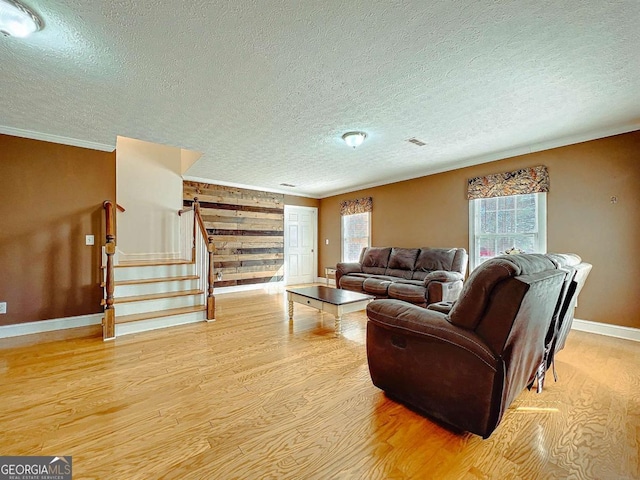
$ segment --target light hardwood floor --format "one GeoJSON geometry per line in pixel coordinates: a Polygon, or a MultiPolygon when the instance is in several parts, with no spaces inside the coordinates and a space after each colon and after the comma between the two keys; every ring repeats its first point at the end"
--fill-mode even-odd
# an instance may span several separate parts
{"type": "Polygon", "coordinates": [[[343,316],[343,337],[334,337],[333,317],[296,304],[295,321],[290,326],[283,294],[249,293],[218,295],[216,323],[200,323],[123,337],[107,344],[95,337],[22,346],[9,340],[0,341],[0,455],[73,455],[74,479],[442,479],[618,479],[639,478],[640,394],[640,344],[573,331],[566,347],[557,357],[559,383],[548,380],[542,395],[524,390],[488,441],[469,434],[454,434],[389,399],[371,384],[367,368],[365,345],[366,316],[362,311],[343,316]]]}

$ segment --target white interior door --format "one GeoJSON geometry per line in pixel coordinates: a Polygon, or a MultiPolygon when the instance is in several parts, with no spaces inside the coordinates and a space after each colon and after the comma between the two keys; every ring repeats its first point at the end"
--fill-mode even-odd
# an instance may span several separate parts
{"type": "Polygon", "coordinates": [[[293,284],[314,283],[317,270],[317,207],[285,206],[285,233],[284,237],[285,249],[285,283],[288,285],[293,284]]]}

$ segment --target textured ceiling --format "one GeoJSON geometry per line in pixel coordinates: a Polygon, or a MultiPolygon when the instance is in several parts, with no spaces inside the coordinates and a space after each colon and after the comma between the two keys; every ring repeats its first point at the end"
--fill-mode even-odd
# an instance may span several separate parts
{"type": "Polygon", "coordinates": [[[24,0],[45,19],[45,29],[25,40],[0,37],[0,132],[71,143],[115,146],[117,135],[203,152],[203,156],[186,172],[187,177],[317,197],[431,173],[640,128],[640,1],[636,0],[394,1],[194,1],[126,0],[100,1],[68,0],[24,0]],[[339,137],[347,130],[365,130],[370,137],[356,151],[347,147],[339,137]],[[411,136],[426,142],[421,148],[406,141],[411,136]]]}

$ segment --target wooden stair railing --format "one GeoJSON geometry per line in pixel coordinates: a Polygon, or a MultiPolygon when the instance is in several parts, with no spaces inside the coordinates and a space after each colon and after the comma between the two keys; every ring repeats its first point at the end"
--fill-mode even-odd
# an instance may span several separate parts
{"type": "Polygon", "coordinates": [[[199,232],[206,244],[208,256],[207,261],[207,283],[206,314],[207,320],[215,320],[214,273],[214,260],[215,246],[213,242],[213,237],[209,236],[202,218],[198,198],[194,197],[192,206],[182,209],[177,213],[180,215],[193,210],[194,214],[193,240],[192,249],[192,261],[196,260],[196,237],[199,232]]]}
{"type": "Polygon", "coordinates": [[[103,340],[109,340],[115,338],[115,319],[114,296],[115,285],[114,274],[114,262],[113,258],[116,248],[116,232],[115,207],[122,212],[126,210],[119,205],[108,200],[103,202],[103,207],[105,211],[105,233],[106,240],[105,244],[106,264],[105,287],[105,305],[103,323],[103,340]]]}

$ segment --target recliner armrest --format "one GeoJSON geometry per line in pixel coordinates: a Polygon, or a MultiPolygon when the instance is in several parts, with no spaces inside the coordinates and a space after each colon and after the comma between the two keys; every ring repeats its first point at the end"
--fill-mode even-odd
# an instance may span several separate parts
{"type": "Polygon", "coordinates": [[[441,341],[457,347],[473,355],[494,370],[497,365],[497,358],[480,337],[475,332],[450,324],[445,314],[398,300],[387,299],[373,301],[367,306],[366,310],[369,321],[376,323],[387,328],[395,328],[408,334],[429,338],[433,341],[441,341]]]}
{"type": "Polygon", "coordinates": [[[448,315],[453,307],[455,303],[455,301],[440,301],[442,302],[432,303],[427,306],[427,309],[439,312],[448,315]]]}

